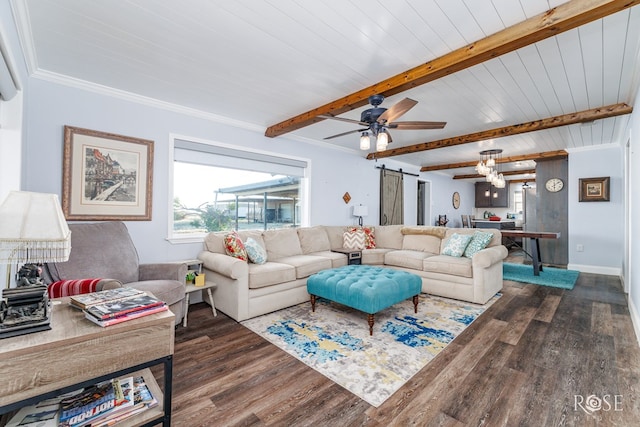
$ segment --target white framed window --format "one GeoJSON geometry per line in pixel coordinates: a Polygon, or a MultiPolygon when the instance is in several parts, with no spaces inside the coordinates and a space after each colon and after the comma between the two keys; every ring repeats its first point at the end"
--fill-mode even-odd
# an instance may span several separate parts
{"type": "Polygon", "coordinates": [[[242,230],[253,229],[261,230],[304,226],[308,224],[308,190],[309,160],[241,148],[221,143],[180,136],[171,136],[170,177],[172,188],[168,235],[171,241],[199,241],[210,231],[242,230]]]}

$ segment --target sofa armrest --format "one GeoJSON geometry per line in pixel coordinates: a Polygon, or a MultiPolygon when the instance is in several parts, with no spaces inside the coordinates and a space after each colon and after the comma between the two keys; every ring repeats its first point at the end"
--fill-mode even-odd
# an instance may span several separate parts
{"type": "Polygon", "coordinates": [[[472,264],[474,268],[487,268],[494,264],[503,260],[507,257],[508,251],[504,245],[498,245],[485,248],[481,250],[474,254],[472,260],[472,264]]]}
{"type": "Polygon", "coordinates": [[[159,263],[139,264],[139,281],[154,280],[175,280],[184,283],[187,272],[187,267],[186,263],[175,262],[171,263],[159,263]]]}
{"type": "Polygon", "coordinates": [[[223,254],[206,251],[202,251],[198,257],[203,263],[204,267],[210,270],[232,279],[239,279],[248,275],[248,262],[223,254]]]}

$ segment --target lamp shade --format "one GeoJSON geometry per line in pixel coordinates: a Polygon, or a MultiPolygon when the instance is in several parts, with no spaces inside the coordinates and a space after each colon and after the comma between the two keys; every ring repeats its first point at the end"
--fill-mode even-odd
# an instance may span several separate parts
{"type": "Polygon", "coordinates": [[[368,206],[358,205],[357,206],[353,206],[353,216],[358,217],[363,217],[368,215],[368,206]]]}
{"type": "Polygon", "coordinates": [[[57,195],[43,193],[11,191],[0,207],[0,263],[8,264],[13,263],[28,263],[63,262],[68,260],[71,248],[70,240],[71,234],[66,221],[57,195]]]}

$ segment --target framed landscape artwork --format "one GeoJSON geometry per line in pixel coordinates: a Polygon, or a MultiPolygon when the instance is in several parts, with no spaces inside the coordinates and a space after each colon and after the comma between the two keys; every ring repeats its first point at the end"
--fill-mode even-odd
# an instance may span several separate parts
{"type": "Polygon", "coordinates": [[[62,205],[66,220],[134,220],[151,221],[152,202],[153,141],[74,127],[64,126],[64,149],[62,205]]]}
{"type": "Polygon", "coordinates": [[[579,202],[602,201],[609,201],[610,199],[609,191],[610,181],[610,177],[599,177],[595,178],[583,178],[579,179],[579,202]]]}

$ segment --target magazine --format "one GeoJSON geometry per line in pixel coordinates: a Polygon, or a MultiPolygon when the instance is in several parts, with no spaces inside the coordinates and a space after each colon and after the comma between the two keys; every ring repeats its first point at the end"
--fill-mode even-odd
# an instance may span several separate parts
{"type": "Polygon", "coordinates": [[[149,295],[143,294],[113,301],[106,302],[88,307],[85,311],[91,314],[98,319],[103,320],[118,317],[128,313],[138,311],[156,306],[162,305],[164,303],[156,298],[149,295]]]}
{"type": "Polygon", "coordinates": [[[144,406],[142,403],[136,404],[134,397],[135,393],[133,376],[113,381],[120,386],[116,388],[115,400],[113,408],[110,410],[78,424],[75,426],[78,427],[104,425],[110,425],[109,422],[116,419],[120,420],[132,415],[132,412],[144,406]]]}
{"type": "Polygon", "coordinates": [[[117,395],[121,394],[119,383],[116,379],[99,383],[84,389],[79,393],[71,397],[61,400],[60,405],[60,412],[59,427],[75,427],[84,424],[88,421],[104,414],[110,411],[115,407],[117,395]]]}
{"type": "Polygon", "coordinates": [[[70,296],[70,304],[81,309],[85,309],[91,306],[109,301],[113,301],[138,295],[144,294],[144,291],[143,291],[129,287],[122,287],[120,288],[112,289],[96,292],[85,294],[70,296]]]}
{"type": "Polygon", "coordinates": [[[149,315],[160,312],[168,310],[168,306],[162,302],[162,305],[154,306],[144,309],[124,314],[124,315],[103,320],[97,318],[91,314],[85,311],[85,318],[93,322],[102,327],[106,327],[131,320],[149,315]]]}

